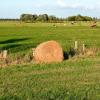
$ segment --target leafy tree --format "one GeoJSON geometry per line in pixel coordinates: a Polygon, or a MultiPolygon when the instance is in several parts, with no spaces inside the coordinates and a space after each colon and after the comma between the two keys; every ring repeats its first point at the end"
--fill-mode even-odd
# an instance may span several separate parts
{"type": "Polygon", "coordinates": [[[34,21],[33,20],[33,15],[31,14],[22,14],[20,18],[21,21],[30,22],[34,21]]]}
{"type": "Polygon", "coordinates": [[[88,21],[97,20],[97,18],[92,18],[87,16],[83,16],[79,14],[80,15],[74,16],[69,16],[69,17],[65,19],[66,18],[60,18],[53,16],[49,16],[46,14],[36,15],[35,13],[34,15],[30,14],[23,14],[20,16],[20,20],[26,22],[38,22],[36,21],[43,22],[61,22],[59,23],[66,21],[88,21]]]}
{"type": "Polygon", "coordinates": [[[70,16],[67,18],[69,22],[70,21],[92,21],[93,19],[92,18],[87,16],[83,16],[79,14],[80,15],[74,16],[70,16]]]}
{"type": "Polygon", "coordinates": [[[49,19],[47,14],[43,14],[42,17],[43,15],[43,20],[45,21],[49,21],[47,20],[49,19]]]}
{"type": "Polygon", "coordinates": [[[90,18],[92,17],[84,16],[84,20],[82,21],[92,21],[94,19],[90,18]]]}
{"type": "Polygon", "coordinates": [[[48,20],[48,15],[46,14],[42,14],[44,15],[40,15],[37,17],[37,21],[47,22],[48,20]]]}
{"type": "Polygon", "coordinates": [[[52,22],[56,21],[58,19],[54,16],[49,16],[49,21],[52,22]]]}
{"type": "Polygon", "coordinates": [[[33,16],[33,21],[36,21],[38,17],[35,13],[33,16]]]}
{"type": "Polygon", "coordinates": [[[76,16],[69,16],[68,19],[68,21],[75,21],[76,16]]]}
{"type": "Polygon", "coordinates": [[[75,18],[75,21],[83,21],[83,16],[79,15],[78,14],[75,18]]]}

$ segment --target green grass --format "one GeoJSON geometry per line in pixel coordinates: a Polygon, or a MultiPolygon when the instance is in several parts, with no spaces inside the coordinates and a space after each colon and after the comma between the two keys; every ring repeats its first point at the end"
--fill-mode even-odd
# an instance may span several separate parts
{"type": "MultiPolygon", "coordinates": [[[[74,58],[61,62],[63,63],[45,64],[40,64],[42,65],[37,64],[29,63],[31,64],[23,65],[9,66],[5,68],[0,68],[0,100],[99,100],[100,98],[100,54],[99,52],[98,56],[92,57],[74,58]]],[[[99,24],[98,22],[98,27],[93,29],[89,27],[89,22],[82,22],[75,25],[71,26],[69,22],[68,21],[67,26],[64,26],[62,22],[62,24],[57,24],[57,28],[53,27],[53,23],[30,23],[8,22],[0,22],[0,49],[7,49],[12,56],[15,55],[15,56],[27,53],[30,49],[35,47],[43,41],[54,40],[58,41],[60,43],[64,50],[68,50],[70,47],[74,45],[74,41],[76,40],[80,43],[78,44],[84,43],[89,47],[95,47],[99,48],[100,44],[100,29],[99,24]]]]}
{"type": "Polygon", "coordinates": [[[2,25],[2,27],[0,24],[0,48],[3,49],[7,49],[13,53],[16,52],[24,51],[30,48],[35,47],[40,43],[44,41],[51,40],[55,40],[59,42],[65,50],[69,48],[72,44],[73,45],[75,40],[76,40],[83,43],[88,44],[86,45],[91,46],[96,45],[98,48],[100,44],[100,38],[99,40],[100,33],[99,35],[100,29],[99,27],[95,29],[91,29],[90,27],[86,26],[72,26],[72,27],[68,25],[68,27],[64,27],[62,23],[60,27],[59,24],[57,28],[56,28],[51,25],[53,24],[46,24],[48,23],[42,24],[41,23],[35,24],[24,24],[16,23],[14,24],[10,23],[9,25],[9,22],[6,26],[2,25]]]}

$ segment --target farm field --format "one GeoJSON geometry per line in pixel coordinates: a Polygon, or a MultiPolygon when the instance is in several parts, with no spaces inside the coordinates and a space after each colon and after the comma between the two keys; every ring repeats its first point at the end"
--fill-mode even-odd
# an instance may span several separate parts
{"type": "MultiPolygon", "coordinates": [[[[0,68],[0,100],[99,100],[100,98],[100,52],[99,50],[95,56],[91,56],[81,57],[71,58],[62,62],[63,63],[43,64],[34,64],[34,61],[27,64],[8,65],[7,67],[0,68]]],[[[55,40],[60,43],[64,51],[69,51],[70,47],[74,47],[74,41],[78,41],[80,47],[83,43],[87,45],[87,48],[100,48],[100,22],[96,23],[98,24],[96,28],[91,28],[90,25],[93,22],[78,22],[73,25],[72,26],[70,22],[64,23],[32,23],[10,22],[0,22],[0,50],[8,50],[8,52],[11,58],[14,59],[19,56],[23,57],[30,52],[31,49],[36,47],[36,46],[42,42],[50,40],[55,40]],[[56,27],[53,26],[56,25],[56,27]]]]}

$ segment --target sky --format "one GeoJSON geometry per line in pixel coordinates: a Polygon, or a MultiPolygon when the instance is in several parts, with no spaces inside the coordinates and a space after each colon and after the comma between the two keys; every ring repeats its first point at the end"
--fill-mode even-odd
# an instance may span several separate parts
{"type": "Polygon", "coordinates": [[[0,0],[0,18],[19,18],[21,14],[25,13],[32,14],[45,14],[45,13],[49,15],[54,15],[58,17],[65,17],[73,15],[75,15],[79,14],[93,17],[98,17],[99,19],[100,15],[100,0],[0,0]]]}

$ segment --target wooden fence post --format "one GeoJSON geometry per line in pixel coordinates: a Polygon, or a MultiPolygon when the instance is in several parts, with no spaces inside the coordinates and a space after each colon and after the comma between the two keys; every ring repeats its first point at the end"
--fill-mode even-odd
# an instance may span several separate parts
{"type": "Polygon", "coordinates": [[[82,48],[83,54],[85,51],[85,44],[83,44],[82,48]]]}
{"type": "Polygon", "coordinates": [[[6,59],[7,57],[7,55],[8,51],[6,50],[4,50],[3,53],[3,59],[6,59]]]}
{"type": "Polygon", "coordinates": [[[78,43],[79,42],[75,41],[75,50],[79,49],[78,48],[78,43]]]}
{"type": "Polygon", "coordinates": [[[34,58],[35,54],[35,49],[37,48],[32,48],[32,55],[34,58]]]}

